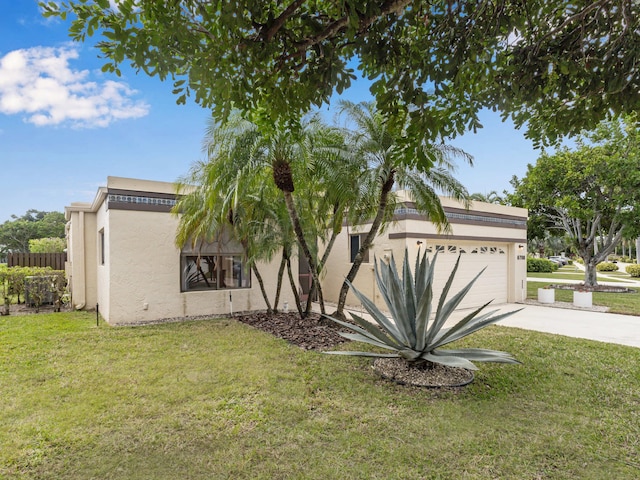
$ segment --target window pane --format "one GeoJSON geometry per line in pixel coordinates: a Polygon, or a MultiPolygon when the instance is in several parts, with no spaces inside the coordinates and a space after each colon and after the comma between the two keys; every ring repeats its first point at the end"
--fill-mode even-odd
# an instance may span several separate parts
{"type": "Polygon", "coordinates": [[[350,238],[350,262],[353,263],[360,247],[360,236],[358,235],[351,235],[350,238]]]}
{"type": "Polygon", "coordinates": [[[248,284],[249,274],[248,276],[244,270],[241,256],[224,256],[222,259],[221,282],[220,288],[245,288],[249,286],[248,284]]]}
{"type": "Polygon", "coordinates": [[[183,258],[183,290],[216,289],[218,285],[216,256],[188,256],[183,258]]]}
{"type": "Polygon", "coordinates": [[[250,274],[243,261],[243,256],[239,255],[202,255],[198,256],[182,256],[182,291],[197,290],[223,289],[242,288],[250,288],[250,274]]]}

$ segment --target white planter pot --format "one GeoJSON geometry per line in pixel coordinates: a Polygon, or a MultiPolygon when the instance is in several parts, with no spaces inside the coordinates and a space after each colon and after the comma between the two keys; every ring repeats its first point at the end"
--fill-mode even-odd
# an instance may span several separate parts
{"type": "Polygon", "coordinates": [[[538,291],[538,302],[541,303],[551,304],[554,303],[555,299],[555,290],[551,289],[539,288],[538,291]]]}
{"type": "Polygon", "coordinates": [[[592,292],[588,291],[574,291],[573,296],[573,305],[577,307],[590,308],[592,307],[592,292]]]}

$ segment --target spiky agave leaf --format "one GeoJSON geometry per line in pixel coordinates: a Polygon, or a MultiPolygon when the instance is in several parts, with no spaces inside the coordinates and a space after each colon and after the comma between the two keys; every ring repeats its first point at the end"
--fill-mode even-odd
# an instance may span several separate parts
{"type": "Polygon", "coordinates": [[[382,297],[392,317],[395,321],[397,327],[404,340],[405,345],[410,346],[415,345],[415,331],[412,327],[413,319],[410,318],[407,310],[406,293],[402,282],[395,266],[395,261],[392,254],[389,264],[382,263],[378,265],[377,260],[374,260],[374,266],[376,274],[376,281],[382,297]]]}
{"type": "Polygon", "coordinates": [[[329,354],[354,355],[374,357],[400,357],[410,362],[428,361],[454,367],[476,370],[475,361],[486,361],[502,363],[520,363],[509,353],[485,349],[460,349],[444,350],[439,348],[510,316],[519,310],[494,315],[498,310],[479,315],[489,302],[467,315],[452,327],[443,329],[446,322],[479,277],[484,269],[456,294],[447,300],[448,293],[453,283],[460,261],[459,257],[442,291],[434,319],[430,320],[433,296],[432,286],[437,252],[430,263],[425,251],[421,260],[419,251],[416,259],[415,280],[409,269],[408,254],[406,249],[400,279],[393,255],[389,264],[375,262],[376,282],[394,321],[389,320],[374,303],[350,283],[350,287],[372,318],[372,323],[357,315],[351,315],[356,325],[328,317],[337,323],[350,329],[356,333],[340,333],[343,337],[393,351],[390,355],[367,352],[324,352],[329,354]]]}

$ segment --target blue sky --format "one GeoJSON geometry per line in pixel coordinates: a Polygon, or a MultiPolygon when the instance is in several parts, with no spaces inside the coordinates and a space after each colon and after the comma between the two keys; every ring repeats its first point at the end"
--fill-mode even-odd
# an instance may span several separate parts
{"type": "MultiPolygon", "coordinates": [[[[164,181],[173,181],[187,173],[192,163],[203,158],[201,145],[209,113],[196,104],[176,105],[171,85],[124,67],[122,77],[102,73],[98,51],[89,44],[71,43],[67,33],[68,24],[42,18],[36,0],[0,0],[0,224],[13,215],[22,215],[29,209],[61,211],[72,202],[92,200],[99,186],[104,185],[108,175],[164,181]]],[[[497,113],[482,112],[481,121],[485,127],[476,134],[469,133],[451,142],[474,156],[474,168],[459,164],[457,176],[471,193],[510,190],[509,181],[513,174],[523,176],[527,163],[534,163],[539,153],[511,123],[502,123],[497,113]]],[[[356,102],[370,98],[366,82],[358,81],[342,96],[356,102]]],[[[322,109],[331,112],[331,106],[322,109]]]]}

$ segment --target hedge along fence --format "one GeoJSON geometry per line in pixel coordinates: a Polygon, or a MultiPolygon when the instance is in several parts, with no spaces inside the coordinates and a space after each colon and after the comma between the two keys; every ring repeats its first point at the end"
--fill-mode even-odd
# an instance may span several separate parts
{"type": "Polygon", "coordinates": [[[52,303],[56,312],[60,310],[65,292],[66,282],[64,271],[53,269],[49,267],[9,267],[0,264],[0,294],[5,303],[2,314],[7,315],[13,296],[17,297],[17,303],[21,303],[21,299],[37,310],[45,303],[52,303]]]}

